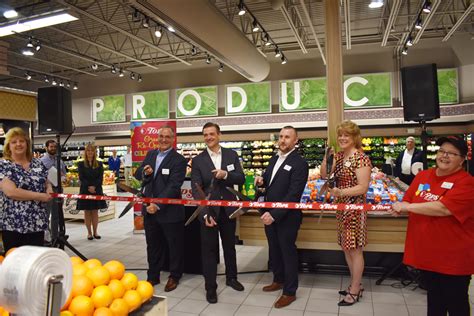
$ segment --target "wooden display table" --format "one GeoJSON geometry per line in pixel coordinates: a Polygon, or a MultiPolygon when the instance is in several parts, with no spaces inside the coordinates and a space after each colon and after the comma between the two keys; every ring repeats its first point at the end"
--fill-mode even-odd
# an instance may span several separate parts
{"type": "MultiPolygon", "coordinates": [[[[76,209],[77,200],[73,199],[65,199],[63,205],[64,219],[78,219],[83,220],[84,218],[83,212],[76,209]]],[[[106,201],[108,208],[99,210],[99,221],[102,221],[115,218],[115,201],[106,201]]],[[[104,185],[103,188],[104,195],[116,196],[117,192],[115,183],[112,185],[104,185]]],[[[79,194],[79,187],[64,187],[63,189],[64,193],[71,194],[79,194]]]]}

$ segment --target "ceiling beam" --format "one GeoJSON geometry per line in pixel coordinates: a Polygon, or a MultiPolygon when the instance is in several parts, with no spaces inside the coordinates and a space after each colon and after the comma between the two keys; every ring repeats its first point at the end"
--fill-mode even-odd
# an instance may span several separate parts
{"type": "Polygon", "coordinates": [[[474,3],[473,1],[470,5],[462,15],[457,21],[446,35],[442,40],[443,42],[448,41],[451,36],[452,36],[463,22],[469,15],[474,9],[474,3]]]}
{"type": "Polygon", "coordinates": [[[312,33],[314,37],[319,51],[323,61],[324,65],[326,65],[326,61],[325,54],[320,44],[317,34],[315,30],[308,11],[304,2],[304,0],[300,0],[300,3],[305,16],[310,27],[312,33]]]}
{"type": "Polygon", "coordinates": [[[428,14],[423,22],[422,27],[417,33],[415,39],[414,37],[413,44],[414,44],[418,43],[423,33],[427,27],[430,21],[433,17],[438,8],[441,3],[441,0],[434,0],[432,4],[431,12],[428,14]]]}
{"type": "MultiPolygon", "coordinates": [[[[293,8],[289,7],[287,0],[284,5],[280,7],[280,9],[290,28],[297,42],[300,47],[303,54],[307,54],[308,52],[307,50],[304,42],[298,31],[298,30],[297,26],[293,20],[293,18],[289,11],[293,12],[293,8]]],[[[300,25],[298,26],[302,26],[302,22],[300,21],[295,21],[300,25]]]]}
{"type": "Polygon", "coordinates": [[[346,47],[349,51],[351,48],[351,27],[350,8],[350,0],[344,0],[344,15],[345,27],[346,43],[346,47]]]}
{"type": "Polygon", "coordinates": [[[55,0],[59,3],[67,7],[80,14],[85,16],[118,32],[155,50],[157,50],[164,54],[181,62],[189,66],[192,64],[175,55],[170,53],[167,51],[137,36],[114,25],[94,15],[71,4],[63,0],[55,0]]]}
{"type": "Polygon", "coordinates": [[[387,45],[388,39],[395,23],[401,7],[402,1],[400,0],[395,0],[392,5],[390,12],[389,18],[385,27],[384,33],[382,41],[381,46],[384,47],[387,45]]]}

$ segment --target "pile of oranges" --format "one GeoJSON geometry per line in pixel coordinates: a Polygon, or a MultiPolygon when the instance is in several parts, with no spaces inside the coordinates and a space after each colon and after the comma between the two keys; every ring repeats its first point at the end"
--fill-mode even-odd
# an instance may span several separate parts
{"type": "Polygon", "coordinates": [[[78,257],[71,257],[71,261],[73,266],[73,279],[71,292],[64,306],[62,307],[60,316],[71,316],[75,315],[94,316],[118,316],[127,315],[131,312],[137,309],[145,302],[151,299],[154,290],[152,285],[146,281],[139,281],[136,275],[132,273],[125,273],[125,266],[120,262],[116,260],[109,261],[103,265],[98,259],[90,259],[85,262],[78,257]]]}

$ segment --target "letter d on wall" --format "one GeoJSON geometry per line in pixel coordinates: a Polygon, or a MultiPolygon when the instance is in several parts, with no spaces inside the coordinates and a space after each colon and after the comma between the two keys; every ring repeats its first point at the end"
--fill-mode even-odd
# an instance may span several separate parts
{"type": "Polygon", "coordinates": [[[227,103],[226,101],[227,109],[227,113],[235,113],[240,112],[246,107],[247,103],[247,95],[244,89],[240,87],[227,87],[227,103]],[[240,94],[241,98],[241,102],[239,106],[235,107],[233,107],[233,100],[232,96],[234,92],[240,94]]]}
{"type": "Polygon", "coordinates": [[[101,99],[93,99],[92,102],[92,122],[97,122],[97,114],[103,110],[105,105],[103,100],[101,99]]]}

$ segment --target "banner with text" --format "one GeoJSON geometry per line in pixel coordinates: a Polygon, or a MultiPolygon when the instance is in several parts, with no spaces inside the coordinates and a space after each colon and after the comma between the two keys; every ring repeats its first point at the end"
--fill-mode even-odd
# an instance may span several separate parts
{"type": "Polygon", "coordinates": [[[131,120],[139,120],[162,119],[169,119],[169,90],[164,90],[162,91],[155,91],[136,94],[132,94],[132,116],[131,120]]]}
{"type": "Polygon", "coordinates": [[[125,122],[126,118],[125,113],[125,95],[116,95],[114,96],[106,96],[94,98],[92,100],[92,108],[91,106],[92,114],[92,123],[104,123],[121,122],[125,122]]]}
{"type": "Polygon", "coordinates": [[[176,118],[187,118],[196,117],[215,116],[218,114],[217,103],[217,86],[208,86],[206,87],[202,87],[182,89],[178,89],[176,92],[176,118]]]}
{"type": "Polygon", "coordinates": [[[261,83],[253,83],[233,85],[226,85],[226,100],[225,115],[236,115],[262,113],[271,113],[271,102],[270,89],[271,87],[270,82],[265,82],[261,83]]]}

